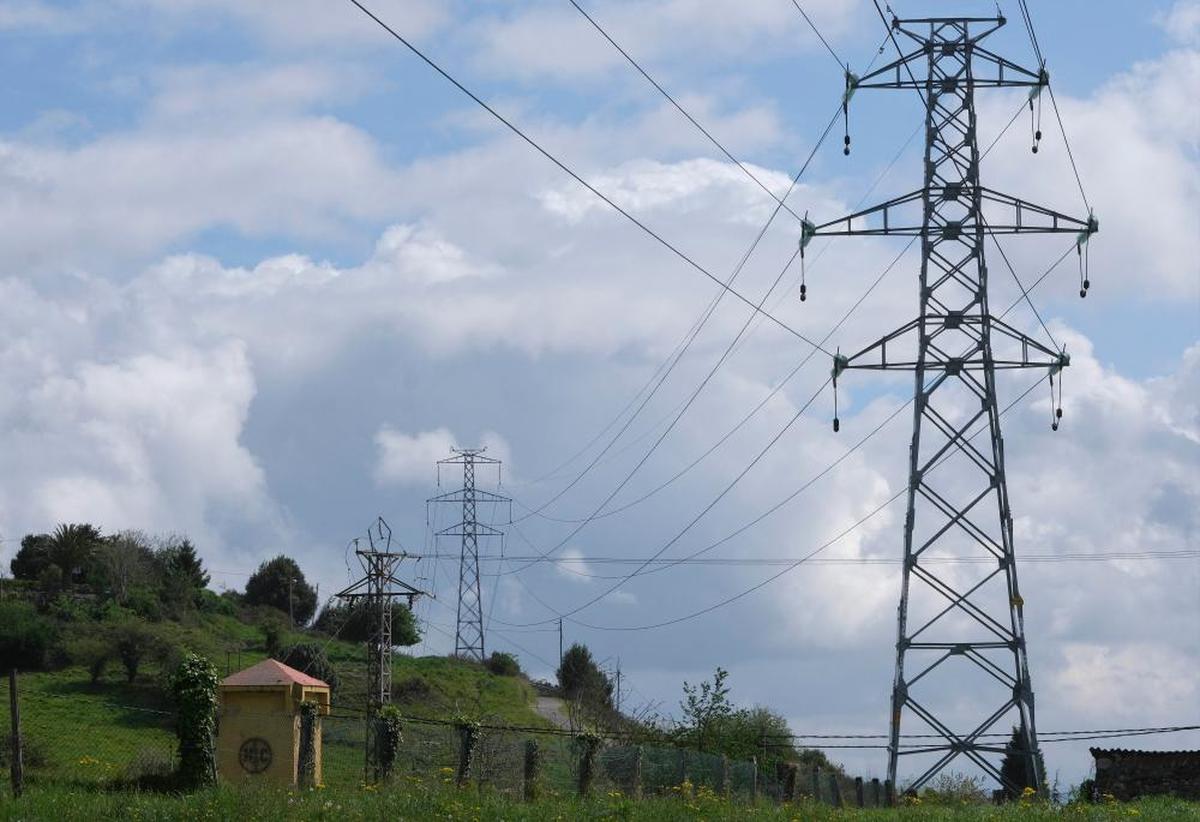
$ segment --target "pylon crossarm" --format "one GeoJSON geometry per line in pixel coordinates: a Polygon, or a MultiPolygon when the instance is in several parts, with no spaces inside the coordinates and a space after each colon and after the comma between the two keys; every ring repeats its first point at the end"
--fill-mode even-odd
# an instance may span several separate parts
{"type": "Polygon", "coordinates": [[[968,182],[942,182],[814,226],[810,233],[817,237],[848,236],[926,236],[952,240],[971,235],[981,228],[994,235],[1070,233],[1085,238],[1098,231],[1098,222],[1093,215],[1082,219],[984,187],[976,187],[968,182]],[[922,209],[927,195],[933,201],[961,201],[969,204],[976,195],[983,206],[990,206],[991,216],[977,214],[972,206],[960,220],[948,220],[936,213],[930,214],[927,224],[922,209]],[[882,224],[866,224],[866,219],[877,214],[882,224]],[[898,213],[905,206],[913,207],[898,213]]]}
{"type": "Polygon", "coordinates": [[[989,357],[979,351],[978,345],[965,356],[947,356],[933,345],[929,347],[927,358],[923,361],[917,358],[917,338],[902,347],[904,356],[897,360],[888,360],[888,344],[896,344],[907,336],[919,337],[921,320],[912,320],[854,354],[846,358],[841,370],[915,370],[920,366],[927,372],[943,372],[954,375],[967,371],[985,371],[993,368],[1006,370],[1032,368],[1061,369],[1069,364],[1069,357],[1064,353],[1052,349],[1035,339],[991,316],[970,315],[962,311],[951,311],[943,313],[927,313],[924,325],[931,340],[947,331],[967,332],[976,340],[981,339],[983,330],[989,330],[993,338],[1006,339],[1019,347],[1019,354],[1014,352],[1008,356],[989,357]]]}
{"type": "Polygon", "coordinates": [[[471,524],[472,530],[468,530],[465,523],[460,523],[435,532],[437,536],[468,536],[491,537],[503,536],[503,532],[499,530],[480,523],[475,523],[471,524]]]}
{"type": "MultiPolygon", "coordinates": [[[[507,497],[479,488],[474,488],[473,493],[477,502],[488,502],[511,503],[511,499],[507,497]]],[[[432,497],[427,500],[427,504],[439,502],[456,502],[460,503],[465,501],[464,489],[456,489],[437,496],[432,497]]]]}

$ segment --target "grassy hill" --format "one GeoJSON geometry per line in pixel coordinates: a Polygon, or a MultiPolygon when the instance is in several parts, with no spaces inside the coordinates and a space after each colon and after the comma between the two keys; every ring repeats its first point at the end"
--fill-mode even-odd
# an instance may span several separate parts
{"type": "MultiPolygon", "coordinates": [[[[94,685],[86,668],[62,659],[63,666],[20,675],[21,714],[26,746],[27,779],[31,783],[95,783],[128,780],[168,768],[176,746],[171,703],[165,687],[164,664],[148,660],[131,683],[120,665],[111,665],[94,685]]],[[[476,664],[454,658],[394,656],[393,681],[398,703],[407,717],[441,718],[460,713],[498,723],[541,727],[549,724],[533,710],[535,690],[523,676],[498,676],[476,664]]],[[[208,657],[224,676],[227,670],[247,667],[268,657],[265,636],[260,626],[249,620],[223,614],[200,613],[183,622],[164,621],[153,625],[160,637],[180,649],[194,650],[208,657]]],[[[350,717],[362,709],[365,699],[365,651],[363,645],[328,638],[320,633],[284,632],[280,644],[311,642],[322,645],[341,682],[334,696],[334,712],[350,717]]],[[[362,722],[348,717],[327,721],[327,772],[354,783],[362,768],[362,722]]],[[[8,699],[0,701],[0,726],[7,730],[9,723],[8,699]]],[[[7,751],[0,753],[0,764],[7,764],[7,751]]]]}

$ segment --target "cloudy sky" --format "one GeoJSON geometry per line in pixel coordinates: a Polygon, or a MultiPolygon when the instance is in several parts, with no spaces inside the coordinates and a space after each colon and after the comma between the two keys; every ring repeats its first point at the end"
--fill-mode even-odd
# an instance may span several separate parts
{"type": "MultiPolygon", "coordinates": [[[[547,676],[557,653],[557,614],[571,612],[564,632],[623,670],[627,704],[676,709],[681,683],[727,667],[737,701],[772,705],[806,733],[886,730],[899,577],[894,561],[901,553],[902,503],[883,505],[905,486],[911,377],[854,372],[840,382],[841,434],[830,429],[829,357],[727,295],[707,314],[720,289],[538,155],[349,4],[335,0],[81,0],[0,2],[0,62],[8,78],[0,111],[0,319],[4,322],[0,518],[7,557],[22,534],[67,521],[191,534],[222,587],[240,588],[258,562],[281,551],[296,556],[326,596],[347,582],[346,544],[382,514],[409,551],[454,553],[428,536],[455,512],[425,509],[450,446],[484,446],[499,459],[514,511],[485,511],[509,536],[486,546],[484,588],[490,647],[518,650],[530,671],[547,676]],[[690,555],[718,558],[799,558],[822,546],[824,563],[804,564],[726,606],[658,628],[752,589],[782,569],[768,565],[677,566],[615,584],[638,566],[598,560],[690,555]],[[528,564],[518,558],[548,552],[569,562],[528,564]]],[[[1102,227],[1090,250],[1090,295],[1081,301],[1074,251],[1032,293],[1050,334],[1070,352],[1060,431],[1050,431],[1050,389],[1041,384],[1004,416],[1009,478],[1041,730],[1156,726],[1200,721],[1200,560],[1162,558],[1200,543],[1200,2],[1033,2],[1031,7],[1083,187],[1102,227]],[[1089,562],[1054,557],[1132,552],[1160,556],[1089,562]]],[[[371,8],[578,173],[718,279],[730,277],[776,203],[663,99],[566,0],[483,3],[375,0],[371,8]]],[[[777,196],[808,157],[841,97],[842,71],[788,0],[595,0],[584,7],[777,196]]],[[[736,290],[824,348],[858,348],[914,315],[917,256],[905,248],[903,239],[815,240],[807,256],[808,301],[798,301],[797,220],[781,212],[736,277],[736,290]]],[[[827,219],[920,185],[920,110],[911,94],[862,91],[850,107],[851,156],[836,125],[787,201],[797,213],[827,219]]],[[[1035,156],[1026,110],[983,162],[988,185],[1081,217],[1088,213],[1049,105],[1035,156]]],[[[860,71],[879,56],[884,30],[870,2],[812,0],[802,3],[839,57],[860,71]]],[[[411,578],[438,596],[422,605],[429,654],[451,647],[457,566],[430,558],[408,565],[411,578]]],[[[1003,249],[1026,286],[1072,246],[1070,236],[1006,239],[1003,249]]],[[[1047,337],[990,245],[994,305],[1031,336],[1047,337]]],[[[980,141],[989,144],[1024,102],[1018,90],[979,93],[980,141]]],[[[1025,65],[1036,65],[1014,3],[1001,4],[1012,19],[991,47],[1025,65]]],[[[1047,747],[1049,769],[1077,781],[1088,767],[1085,745],[1047,747]]],[[[885,757],[874,750],[837,757],[869,775],[880,775],[885,757]]],[[[963,693],[946,695],[946,712],[970,718],[982,705],[963,693]]],[[[1001,404],[1017,399],[1036,375],[1001,378],[1001,404]]],[[[1198,734],[1135,741],[1166,748],[1200,745],[1198,734]]],[[[992,13],[995,4],[962,1],[966,12],[992,13]]],[[[917,0],[901,0],[900,14],[929,11],[917,0]]]]}

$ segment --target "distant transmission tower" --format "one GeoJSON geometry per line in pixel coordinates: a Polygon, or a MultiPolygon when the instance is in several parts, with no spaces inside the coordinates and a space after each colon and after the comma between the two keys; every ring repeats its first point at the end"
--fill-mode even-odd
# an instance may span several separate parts
{"type": "Polygon", "coordinates": [[[501,460],[483,456],[487,448],[471,449],[454,449],[452,457],[439,461],[439,485],[441,465],[461,465],[463,469],[463,483],[462,488],[431,498],[428,503],[461,503],[461,522],[437,532],[437,536],[461,536],[458,606],[454,655],[483,661],[485,656],[483,602],[479,578],[479,538],[484,537],[503,537],[503,532],[478,521],[477,504],[482,501],[512,505],[510,499],[495,493],[475,488],[475,465],[496,465],[498,478],[501,460]]]}
{"type": "Polygon", "coordinates": [[[1009,723],[1019,730],[1028,785],[1042,786],[1023,618],[1023,600],[1019,592],[994,373],[1001,369],[1043,368],[1049,370],[1052,398],[1055,376],[1070,362],[1065,351],[1052,350],[990,314],[984,244],[986,235],[1074,232],[1082,266],[1084,244],[1099,228],[1093,216],[1081,221],[981,186],[974,95],[975,88],[1028,87],[1030,107],[1049,82],[1044,67],[1031,72],[981,47],[979,42],[1005,24],[1004,18],[929,18],[893,20],[892,34],[917,44],[910,53],[860,78],[848,73],[845,104],[858,88],[915,89],[924,101],[926,126],[924,187],[914,192],[825,224],[802,226],[801,246],[816,236],[920,236],[922,251],[918,317],[855,354],[834,357],[834,385],[846,369],[911,370],[915,372],[914,414],[890,734],[888,775],[895,786],[899,757],[913,757],[922,769],[909,788],[918,789],[961,754],[1010,790],[1021,788],[1005,777],[994,760],[1004,755],[1009,723]],[[905,711],[920,719],[930,733],[926,744],[901,746],[901,722],[905,711]],[[990,565],[957,565],[939,577],[923,560],[967,555],[990,557],[990,565]],[[963,704],[988,699],[986,713],[970,714],[963,704]],[[977,425],[987,427],[990,437],[976,445],[972,440],[977,425]]]}
{"type": "Polygon", "coordinates": [[[378,713],[391,699],[392,615],[393,600],[403,598],[410,609],[415,598],[425,593],[395,577],[397,569],[407,553],[391,551],[392,531],[381,516],[368,531],[369,550],[361,550],[358,538],[353,541],[355,552],[364,570],[364,577],[336,595],[347,602],[351,609],[362,608],[371,616],[371,628],[367,643],[367,707],[365,776],[370,783],[382,779],[378,713]]]}

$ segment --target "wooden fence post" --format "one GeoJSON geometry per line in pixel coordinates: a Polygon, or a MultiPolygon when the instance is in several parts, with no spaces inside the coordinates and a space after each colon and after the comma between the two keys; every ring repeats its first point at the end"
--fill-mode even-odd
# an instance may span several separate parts
{"type": "Polygon", "coordinates": [[[812,794],[814,802],[821,802],[820,777],[820,771],[819,766],[813,765],[811,769],[811,778],[812,794]]]}
{"type": "Polygon", "coordinates": [[[632,795],[635,800],[640,800],[643,794],[642,781],[643,759],[643,748],[640,744],[635,747],[634,756],[634,763],[631,790],[632,795]]]}
{"type": "Polygon", "coordinates": [[[859,808],[865,808],[864,780],[860,775],[855,778],[855,792],[856,806],[859,808]]]}
{"type": "Polygon", "coordinates": [[[843,807],[843,799],[837,773],[832,771],[829,775],[829,782],[832,805],[839,808],[843,807]]]}
{"type": "Polygon", "coordinates": [[[586,798],[590,795],[595,772],[595,754],[600,742],[600,738],[589,734],[585,734],[577,737],[581,744],[580,758],[578,772],[578,794],[580,798],[586,798]]]}
{"type": "Polygon", "coordinates": [[[473,722],[463,722],[456,725],[459,734],[460,748],[458,771],[456,777],[456,784],[460,787],[465,786],[470,778],[474,763],[475,751],[481,731],[479,725],[473,722]]]}
{"type": "Polygon", "coordinates": [[[891,780],[885,780],[884,786],[885,792],[885,801],[887,806],[891,807],[896,805],[896,799],[894,790],[894,786],[891,780]]]}
{"type": "Polygon", "coordinates": [[[11,728],[11,783],[13,798],[19,798],[23,793],[23,757],[20,724],[17,671],[15,667],[9,671],[9,685],[11,728]]]}
{"type": "Polygon", "coordinates": [[[538,779],[540,767],[540,753],[539,746],[536,740],[531,739],[526,741],[524,751],[524,770],[523,797],[526,802],[531,802],[537,800],[538,790],[538,779]]]}
{"type": "Polygon", "coordinates": [[[791,802],[796,799],[798,776],[799,766],[795,763],[787,763],[785,767],[784,801],[791,802]]]}
{"type": "MultiPolygon", "coordinates": [[[[316,739],[317,707],[316,703],[306,701],[300,705],[300,736],[297,775],[298,786],[303,789],[314,787],[316,780],[316,739]]],[[[378,721],[376,718],[368,721],[378,721]]]]}
{"type": "Polygon", "coordinates": [[[872,785],[873,807],[880,807],[882,804],[882,789],[880,781],[877,777],[871,780],[872,785]]]}

